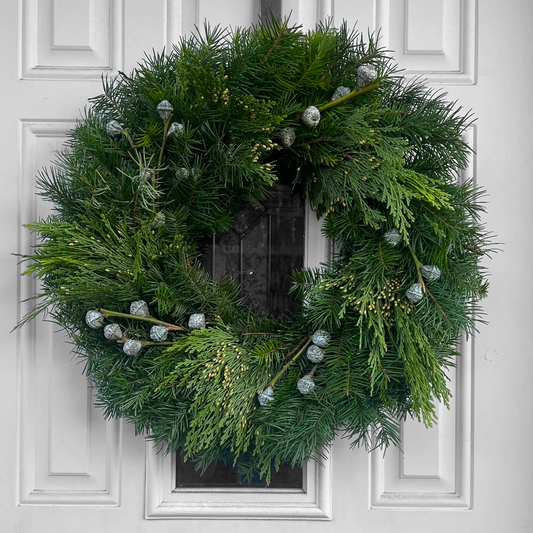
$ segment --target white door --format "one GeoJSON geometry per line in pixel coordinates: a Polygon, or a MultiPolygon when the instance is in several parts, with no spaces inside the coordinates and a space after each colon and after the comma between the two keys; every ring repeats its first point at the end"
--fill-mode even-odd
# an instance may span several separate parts
{"type": "Polygon", "coordinates": [[[71,357],[62,335],[45,322],[36,322],[15,333],[9,333],[26,307],[21,301],[34,291],[31,279],[21,279],[14,252],[27,252],[33,239],[20,226],[46,213],[35,196],[34,180],[37,170],[48,164],[90,96],[100,93],[100,75],[130,70],[145,51],[162,50],[205,19],[224,25],[246,25],[255,20],[263,4],[258,0],[3,0],[1,17],[0,124],[2,263],[0,321],[2,346],[0,404],[0,531],[8,533],[90,532],[245,531],[331,531],[420,533],[533,531],[533,461],[529,439],[533,437],[530,331],[533,315],[528,268],[533,255],[529,237],[533,216],[530,206],[533,193],[530,123],[533,116],[531,66],[533,4],[524,0],[284,0],[282,11],[308,28],[328,15],[338,24],[344,18],[362,30],[382,28],[382,40],[410,75],[425,75],[433,87],[442,88],[478,117],[467,138],[477,152],[465,177],[473,177],[490,192],[486,225],[497,234],[503,249],[488,265],[492,274],[490,296],[484,305],[489,323],[474,340],[464,343],[453,384],[454,400],[451,411],[441,410],[439,424],[430,431],[410,422],[403,427],[404,453],[390,449],[385,458],[379,452],[351,451],[345,442],[336,443],[327,467],[308,466],[302,491],[174,491],[173,457],[157,454],[125,422],[103,420],[79,367],[71,357]]]}

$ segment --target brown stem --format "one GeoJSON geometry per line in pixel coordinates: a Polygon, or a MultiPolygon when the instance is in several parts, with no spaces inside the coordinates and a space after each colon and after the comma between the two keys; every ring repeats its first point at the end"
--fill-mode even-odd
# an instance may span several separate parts
{"type": "Polygon", "coordinates": [[[265,57],[262,61],[264,65],[268,60],[275,48],[279,43],[281,39],[286,32],[287,28],[287,24],[286,21],[280,29],[282,29],[276,38],[276,39],[269,50],[268,51],[265,57]]]}
{"type": "Polygon", "coordinates": [[[309,146],[313,144],[319,143],[324,141],[328,139],[325,137],[319,137],[321,138],[314,139],[308,142],[304,143],[301,144],[296,146],[309,146]]]}
{"type": "Polygon", "coordinates": [[[346,396],[349,397],[350,393],[350,369],[351,371],[350,363],[348,363],[347,379],[346,386],[346,396]]]}
{"type": "Polygon", "coordinates": [[[421,204],[423,208],[431,214],[436,218],[438,219],[446,226],[455,233],[459,232],[458,231],[457,228],[454,227],[449,224],[440,216],[423,204],[421,204]]]}

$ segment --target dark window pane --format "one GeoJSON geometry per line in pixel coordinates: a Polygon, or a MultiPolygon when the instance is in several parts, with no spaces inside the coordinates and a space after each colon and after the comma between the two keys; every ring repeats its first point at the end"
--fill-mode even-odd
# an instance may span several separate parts
{"type": "MultiPolygon", "coordinates": [[[[258,479],[251,480],[251,483],[244,483],[235,468],[219,463],[212,463],[202,475],[195,471],[195,465],[190,461],[184,462],[180,453],[177,458],[177,479],[176,484],[177,488],[243,488],[266,487],[265,481],[258,479]]],[[[301,489],[303,482],[303,473],[301,468],[293,468],[289,465],[285,464],[280,466],[280,470],[272,472],[271,482],[267,488],[288,488],[301,489]]]]}
{"type": "Polygon", "coordinates": [[[300,198],[292,193],[291,188],[286,185],[276,185],[270,200],[258,208],[240,213],[231,229],[227,232],[214,236],[209,244],[203,249],[202,260],[205,267],[216,280],[227,275],[238,281],[241,287],[241,293],[248,303],[260,312],[266,312],[278,316],[295,312],[298,308],[296,302],[287,295],[292,283],[292,271],[303,267],[304,243],[304,218],[305,210],[300,198]]]}
{"type": "MultiPolygon", "coordinates": [[[[277,316],[288,315],[297,311],[298,305],[288,294],[292,281],[292,271],[303,267],[305,208],[299,196],[293,194],[290,185],[277,184],[273,189],[272,197],[260,207],[240,213],[229,231],[215,236],[203,249],[202,262],[215,280],[227,275],[238,281],[241,287],[241,295],[255,310],[277,316]]],[[[192,462],[185,462],[179,453],[177,459],[176,486],[183,488],[222,487],[229,488],[266,486],[260,479],[245,485],[236,470],[228,466],[217,463],[211,464],[203,475],[196,473],[192,462]]],[[[288,465],[282,465],[278,472],[273,472],[269,488],[302,488],[303,480],[302,469],[292,468],[288,465]]]]}

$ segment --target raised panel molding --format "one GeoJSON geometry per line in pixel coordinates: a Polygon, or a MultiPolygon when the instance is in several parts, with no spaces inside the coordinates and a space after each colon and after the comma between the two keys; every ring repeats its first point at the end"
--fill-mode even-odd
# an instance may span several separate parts
{"type": "Polygon", "coordinates": [[[476,182],[477,170],[477,157],[476,153],[477,149],[477,128],[476,124],[472,124],[463,132],[462,137],[463,141],[469,146],[472,151],[469,163],[467,168],[461,170],[459,174],[459,182],[463,183],[466,181],[471,181],[476,182]]]}
{"type": "MultiPolygon", "coordinates": [[[[404,450],[389,449],[384,456],[382,450],[375,450],[370,455],[370,507],[380,509],[446,509],[465,510],[471,508],[472,463],[472,391],[473,339],[468,340],[464,339],[461,343],[456,372],[451,375],[451,389],[453,396],[449,411],[442,405],[438,406],[438,422],[433,429],[434,436],[425,436],[417,441],[413,439],[403,442],[404,450]]],[[[410,431],[414,435],[422,435],[426,429],[413,420],[403,424],[402,431],[410,431]],[[420,427],[408,427],[416,425],[420,427]]]]}
{"type": "Polygon", "coordinates": [[[176,488],[175,471],[175,454],[166,454],[155,447],[151,441],[146,442],[146,472],[145,519],[229,519],[292,520],[332,520],[332,467],[330,458],[321,465],[311,461],[304,469],[304,489],[264,489],[260,488],[238,489],[186,489],[176,488]]]}
{"type": "Polygon", "coordinates": [[[200,0],[166,0],[166,41],[166,49],[169,53],[172,49],[173,45],[178,43],[181,37],[191,34],[195,27],[200,27],[199,12],[199,8],[200,0]]]}
{"type": "Polygon", "coordinates": [[[198,27],[202,32],[204,20],[209,22],[213,26],[218,24],[222,27],[230,26],[234,29],[238,26],[248,26],[256,22],[261,9],[261,0],[249,0],[245,3],[240,0],[228,0],[219,4],[203,0],[165,0],[166,5],[165,14],[166,50],[171,51],[174,44],[178,43],[181,37],[189,35],[198,27]]]}
{"type": "Polygon", "coordinates": [[[291,21],[300,23],[306,28],[313,28],[317,22],[331,18],[337,27],[346,19],[349,27],[355,24],[363,36],[368,29],[380,34],[380,45],[390,50],[396,61],[408,76],[424,76],[430,83],[446,85],[456,85],[475,84],[477,75],[477,0],[364,0],[357,2],[350,0],[284,0],[283,5],[283,17],[292,13],[291,21]]]}
{"type": "Polygon", "coordinates": [[[456,85],[475,84],[477,72],[476,62],[477,34],[477,0],[375,0],[375,30],[381,29],[381,44],[391,50],[397,62],[407,75],[423,75],[430,83],[456,85]]]}
{"type": "Polygon", "coordinates": [[[222,2],[214,2],[211,0],[196,0],[198,8],[197,19],[202,26],[205,19],[213,26],[219,24],[222,28],[231,26],[233,28],[247,26],[257,23],[259,14],[261,13],[261,0],[248,0],[244,2],[241,0],[225,0],[222,2]]]}
{"type": "MultiPolygon", "coordinates": [[[[116,420],[106,422],[99,411],[93,407],[94,395],[73,358],[61,332],[55,332],[53,324],[37,319],[24,326],[18,333],[19,371],[19,466],[18,505],[118,506],[120,501],[121,443],[121,422],[116,420]]],[[[20,160],[19,221],[21,225],[47,216],[49,208],[36,197],[35,175],[42,166],[49,163],[51,153],[61,148],[67,132],[75,126],[74,121],[56,121],[22,120],[20,124],[20,160]]],[[[25,301],[38,291],[37,283],[32,277],[22,277],[19,291],[19,319],[31,309],[31,302],[25,301]]],[[[35,236],[26,230],[22,230],[19,239],[19,252],[27,254],[35,243],[35,236]]]]}
{"type": "Polygon", "coordinates": [[[92,79],[99,80],[104,73],[115,74],[123,68],[124,44],[124,0],[51,0],[21,0],[20,31],[20,79],[92,79]]]}

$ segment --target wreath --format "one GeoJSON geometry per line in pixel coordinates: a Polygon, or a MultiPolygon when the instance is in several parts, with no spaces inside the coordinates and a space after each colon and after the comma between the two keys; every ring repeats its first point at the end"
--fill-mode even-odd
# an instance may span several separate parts
{"type": "Polygon", "coordinates": [[[466,167],[470,149],[461,137],[473,117],[418,80],[406,81],[372,35],[365,42],[356,30],[321,25],[306,34],[298,26],[268,21],[247,29],[207,28],[180,42],[170,53],[149,55],[131,74],[103,80],[103,94],[96,96],[69,138],[68,149],[37,177],[40,194],[56,206],[53,216],[27,226],[40,236],[25,273],[39,277],[43,290],[21,325],[44,311],[68,333],[107,417],[124,417],[169,452],[181,450],[202,469],[215,460],[233,464],[247,480],[257,473],[266,478],[283,462],[298,466],[321,456],[339,434],[355,445],[399,445],[399,420],[411,415],[430,425],[435,421],[435,402],[449,403],[446,371],[454,365],[459,337],[473,332],[487,285],[480,261],[490,250],[490,238],[480,222],[482,191],[471,182],[461,182],[458,171],[466,167]],[[237,212],[262,205],[276,180],[290,185],[324,221],[323,231],[339,252],[320,268],[294,271],[291,293],[300,305],[297,313],[279,318],[260,313],[241,299],[238,283],[228,277],[216,281],[201,267],[200,252],[203,239],[228,229],[237,212]]]}

